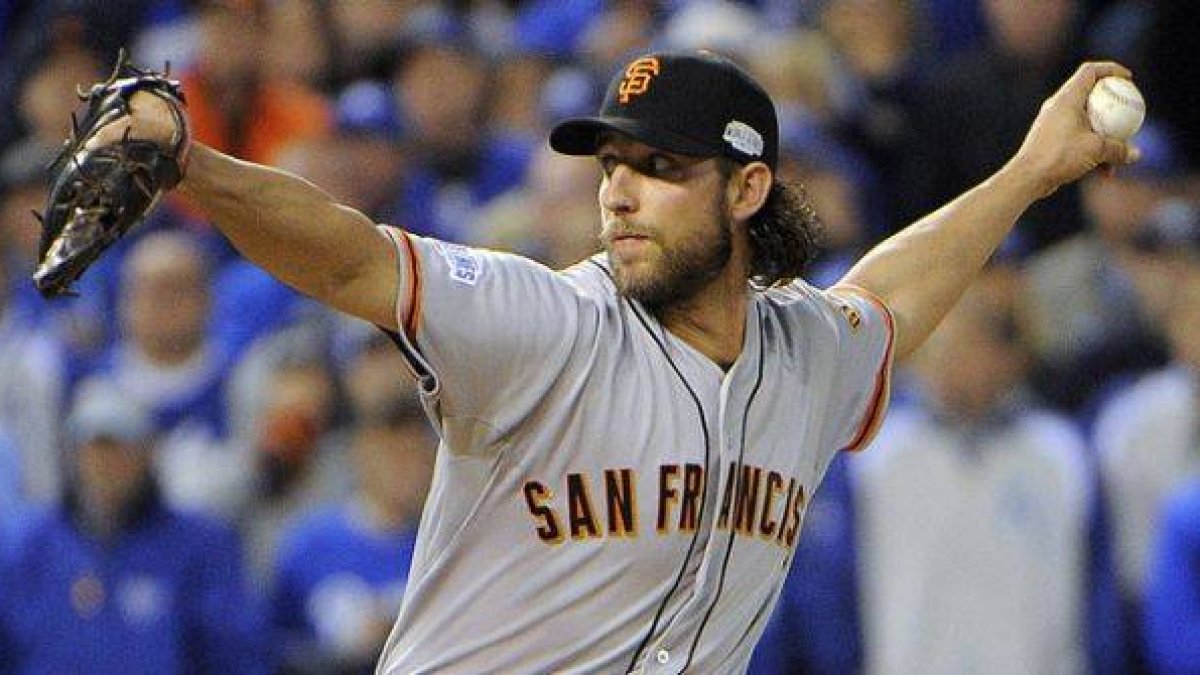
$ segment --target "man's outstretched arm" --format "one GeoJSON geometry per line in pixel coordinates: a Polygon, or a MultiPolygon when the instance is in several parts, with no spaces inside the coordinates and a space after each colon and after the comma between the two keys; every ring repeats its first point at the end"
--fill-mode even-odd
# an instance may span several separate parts
{"type": "Polygon", "coordinates": [[[285,283],[333,307],[386,328],[397,329],[394,308],[398,282],[394,247],[364,214],[336,202],[328,193],[307,181],[283,171],[242,161],[197,144],[193,149],[187,173],[179,187],[192,203],[201,209],[244,256],[285,283]]]}
{"type": "MultiPolygon", "coordinates": [[[[366,216],[338,202],[318,186],[286,172],[234,158],[193,142],[184,178],[178,188],[233,244],[242,255],[282,281],[332,307],[389,329],[396,329],[395,300],[399,282],[394,247],[366,216]]],[[[131,100],[131,115],[107,126],[89,143],[102,144],[118,141],[130,126],[130,136],[164,142],[176,131],[169,107],[155,96],[139,93],[131,100]]]]}
{"type": "Polygon", "coordinates": [[[1085,63],[1044,105],[1018,151],[1004,167],[979,185],[873,248],[838,282],[862,287],[881,297],[894,313],[896,324],[896,357],[902,357],[920,346],[954,304],[1013,227],[1018,217],[1036,200],[1102,166],[1118,166],[1136,160],[1136,153],[1123,142],[1101,137],[1092,131],[1086,117],[1086,99],[1096,81],[1108,75],[1129,76],[1127,69],[1112,63],[1085,63]]]}

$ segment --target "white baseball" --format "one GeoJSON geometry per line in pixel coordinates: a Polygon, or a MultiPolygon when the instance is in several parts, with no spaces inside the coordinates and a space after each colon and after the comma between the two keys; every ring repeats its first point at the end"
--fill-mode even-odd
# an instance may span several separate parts
{"type": "Polygon", "coordinates": [[[1101,79],[1095,84],[1087,99],[1087,114],[1092,129],[1099,134],[1124,141],[1133,136],[1141,127],[1145,117],[1145,102],[1141,93],[1130,80],[1115,76],[1109,76],[1101,79]]]}

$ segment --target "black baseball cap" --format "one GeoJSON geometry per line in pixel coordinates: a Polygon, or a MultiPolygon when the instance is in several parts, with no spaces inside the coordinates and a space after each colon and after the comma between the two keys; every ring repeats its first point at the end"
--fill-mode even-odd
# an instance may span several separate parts
{"type": "Polygon", "coordinates": [[[713,52],[665,52],[646,55],[632,60],[611,81],[597,116],[568,119],[558,124],[549,135],[552,149],[567,155],[591,155],[596,152],[600,133],[608,129],[620,132],[653,147],[684,155],[706,157],[725,156],[744,164],[761,160],[774,171],[777,163],[779,130],[775,107],[765,90],[734,62],[713,52]]]}

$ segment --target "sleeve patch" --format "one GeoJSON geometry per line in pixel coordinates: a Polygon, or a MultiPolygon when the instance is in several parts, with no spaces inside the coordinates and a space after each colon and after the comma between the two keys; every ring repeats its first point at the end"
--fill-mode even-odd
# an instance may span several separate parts
{"type": "Polygon", "coordinates": [[[476,285],[482,277],[483,271],[482,261],[477,252],[465,246],[434,240],[434,245],[447,264],[449,275],[452,280],[461,283],[472,286],[476,285]]]}
{"type": "Polygon", "coordinates": [[[846,320],[852,333],[852,334],[858,334],[862,321],[862,316],[858,309],[846,303],[839,304],[839,309],[846,320]]]}

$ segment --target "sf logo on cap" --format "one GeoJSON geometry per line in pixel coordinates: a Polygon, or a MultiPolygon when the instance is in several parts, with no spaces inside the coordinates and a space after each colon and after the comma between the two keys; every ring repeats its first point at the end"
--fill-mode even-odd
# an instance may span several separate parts
{"type": "Polygon", "coordinates": [[[619,101],[624,104],[629,102],[632,97],[645,93],[648,89],[650,82],[660,71],[660,64],[658,59],[653,57],[643,57],[632,62],[627,68],[619,86],[619,101]]]}

